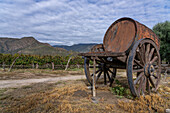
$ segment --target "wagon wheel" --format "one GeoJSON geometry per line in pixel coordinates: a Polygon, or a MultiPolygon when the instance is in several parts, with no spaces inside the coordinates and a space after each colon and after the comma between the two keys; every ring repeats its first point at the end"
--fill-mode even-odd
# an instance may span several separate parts
{"type": "Polygon", "coordinates": [[[156,92],[158,88],[158,85],[160,81],[161,75],[161,63],[159,51],[156,45],[152,40],[146,39],[142,39],[138,41],[137,41],[133,47],[129,55],[127,65],[127,71],[128,81],[132,95],[134,96],[138,96],[148,94],[152,91],[156,92]]]}
{"type": "MultiPolygon", "coordinates": [[[[95,81],[96,83],[101,79],[105,80],[104,81],[105,86],[106,85],[108,81],[110,84],[111,87],[112,85],[112,84],[114,80],[114,79],[116,76],[116,69],[106,65],[105,63],[102,63],[98,61],[95,63],[97,63],[96,68],[96,79],[95,81]],[[103,78],[102,77],[103,75],[103,78]]],[[[85,74],[87,79],[91,86],[92,84],[93,76],[93,72],[89,71],[91,70],[89,69],[94,67],[90,65],[89,60],[90,62],[89,58],[86,58],[85,56],[84,62],[85,74]]]]}

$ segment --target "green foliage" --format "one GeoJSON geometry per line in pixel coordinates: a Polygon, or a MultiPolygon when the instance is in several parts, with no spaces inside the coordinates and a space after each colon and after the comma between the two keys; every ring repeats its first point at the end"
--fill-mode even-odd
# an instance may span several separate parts
{"type": "Polygon", "coordinates": [[[170,22],[168,21],[164,21],[166,22],[156,24],[153,28],[153,31],[156,33],[157,37],[158,35],[161,42],[159,43],[161,44],[160,47],[160,53],[162,60],[167,60],[165,61],[170,62],[170,22]]]}
{"type": "Polygon", "coordinates": [[[123,87],[118,80],[115,80],[115,84],[116,83],[114,87],[110,89],[113,94],[118,95],[117,97],[119,98],[123,98],[124,95],[127,99],[128,98],[132,99],[133,98],[130,92],[129,88],[123,87]]]}
{"type": "Polygon", "coordinates": [[[125,92],[125,88],[121,86],[117,86],[113,88],[112,87],[112,92],[117,95],[123,96],[125,92]]]}
{"type": "MultiPolygon", "coordinates": [[[[38,55],[32,55],[16,54],[13,55],[9,54],[0,54],[0,64],[6,63],[4,64],[8,65],[12,64],[13,61],[18,57],[20,57],[16,60],[15,65],[30,65],[34,63],[34,64],[38,63],[39,65],[43,65],[48,63],[52,63],[52,62],[56,65],[66,65],[68,61],[68,60],[70,57],[70,55],[66,56],[61,56],[55,55],[57,56],[46,55],[42,56],[38,55]]],[[[75,65],[77,64],[82,65],[84,63],[84,59],[83,59],[79,56],[74,56],[73,58],[73,55],[69,64],[71,65],[75,65]]]]}
{"type": "Polygon", "coordinates": [[[84,63],[84,59],[80,58],[82,57],[76,56],[72,59],[71,59],[70,63],[76,65],[76,64],[83,65],[84,63]]]}
{"type": "Polygon", "coordinates": [[[120,82],[117,80],[115,80],[115,83],[119,85],[120,85],[120,82]]]}

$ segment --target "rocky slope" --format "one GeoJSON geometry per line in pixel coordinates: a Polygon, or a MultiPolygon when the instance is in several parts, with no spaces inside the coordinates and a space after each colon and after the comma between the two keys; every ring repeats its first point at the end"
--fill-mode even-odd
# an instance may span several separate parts
{"type": "Polygon", "coordinates": [[[89,52],[91,48],[95,45],[97,44],[95,43],[90,43],[92,44],[88,43],[90,44],[75,44],[71,46],[63,45],[55,45],[52,47],[57,47],[66,49],[66,50],[70,51],[70,50],[83,53],[84,52],[89,52]]]}
{"type": "Polygon", "coordinates": [[[0,53],[7,53],[5,54],[9,53],[12,54],[19,53],[26,54],[30,54],[47,55],[57,55],[55,54],[62,55],[66,55],[70,53],[66,50],[62,48],[58,48],[57,46],[57,48],[53,47],[50,45],[46,43],[42,43],[36,40],[35,38],[31,37],[24,37],[20,39],[16,38],[0,38],[0,53]]]}

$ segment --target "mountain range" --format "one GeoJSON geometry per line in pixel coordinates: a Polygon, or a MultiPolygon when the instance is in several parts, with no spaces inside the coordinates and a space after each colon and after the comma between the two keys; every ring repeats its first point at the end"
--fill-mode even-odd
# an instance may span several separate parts
{"type": "Polygon", "coordinates": [[[74,51],[84,53],[85,52],[89,52],[91,48],[95,45],[97,44],[95,43],[91,43],[87,44],[75,44],[71,46],[63,45],[55,45],[52,47],[57,47],[65,49],[69,51],[71,50],[74,51]]]}
{"type": "Polygon", "coordinates": [[[38,41],[33,37],[24,37],[20,39],[16,38],[0,38],[0,53],[11,54],[19,53],[20,54],[28,54],[45,55],[57,55],[55,54],[62,55],[68,55],[69,53],[68,51],[62,48],[52,47],[50,44],[46,43],[42,43],[38,41]]]}
{"type": "Polygon", "coordinates": [[[50,44],[46,43],[42,43],[37,40],[33,37],[25,37],[18,39],[20,38],[12,38],[0,37],[0,53],[11,54],[19,53],[20,54],[44,55],[60,55],[64,56],[70,54],[77,54],[79,52],[88,52],[91,48],[92,46],[97,45],[93,43],[91,44],[76,44],[71,46],[63,45],[59,45],[51,46],[50,44]]]}

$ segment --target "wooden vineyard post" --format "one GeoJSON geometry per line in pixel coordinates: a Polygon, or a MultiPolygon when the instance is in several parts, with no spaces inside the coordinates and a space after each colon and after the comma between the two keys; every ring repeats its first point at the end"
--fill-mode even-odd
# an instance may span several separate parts
{"type": "Polygon", "coordinates": [[[3,62],[3,71],[5,71],[5,62],[3,62]]]}
{"type": "Polygon", "coordinates": [[[52,66],[52,70],[54,70],[55,66],[54,68],[54,62],[51,62],[52,66]]]}
{"type": "Polygon", "coordinates": [[[19,57],[19,55],[12,63],[8,71],[9,72],[10,72],[14,64],[19,57]]]}
{"type": "Polygon", "coordinates": [[[39,67],[38,63],[36,63],[36,69],[40,68],[39,67]]]}
{"type": "Polygon", "coordinates": [[[69,65],[69,63],[72,57],[70,57],[67,63],[65,70],[67,70],[69,65]]]}
{"type": "Polygon", "coordinates": [[[32,63],[32,69],[36,68],[35,67],[34,63],[32,63]]]}

